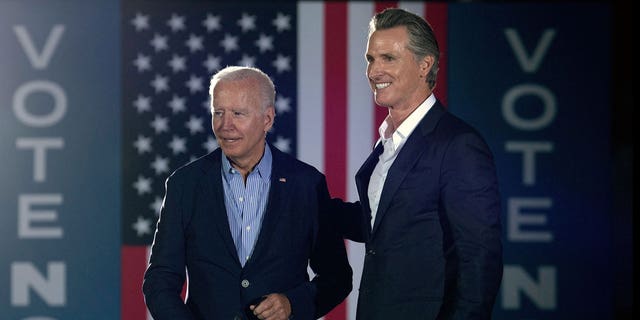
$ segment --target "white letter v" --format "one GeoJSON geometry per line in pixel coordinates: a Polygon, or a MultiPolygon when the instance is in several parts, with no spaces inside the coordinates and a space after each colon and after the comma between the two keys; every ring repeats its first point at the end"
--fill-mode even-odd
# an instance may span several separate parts
{"type": "Polygon", "coordinates": [[[528,73],[534,73],[539,67],[555,35],[555,29],[549,29],[545,30],[532,55],[529,58],[516,29],[508,28],[504,31],[507,39],[522,69],[528,73]]]}
{"type": "Polygon", "coordinates": [[[25,26],[19,25],[14,26],[14,31],[32,66],[36,69],[45,69],[47,66],[52,55],[64,32],[64,25],[55,25],[48,36],[41,54],[37,52],[29,34],[25,26]]]}

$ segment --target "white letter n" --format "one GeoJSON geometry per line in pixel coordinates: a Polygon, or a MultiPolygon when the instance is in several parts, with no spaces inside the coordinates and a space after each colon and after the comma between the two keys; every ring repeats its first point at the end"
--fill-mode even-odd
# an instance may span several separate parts
{"type": "Polygon", "coordinates": [[[29,288],[31,288],[50,306],[64,306],[66,301],[66,267],[64,262],[51,262],[47,264],[47,275],[43,276],[30,262],[14,262],[11,266],[11,302],[13,306],[28,306],[30,303],[29,288]]]}

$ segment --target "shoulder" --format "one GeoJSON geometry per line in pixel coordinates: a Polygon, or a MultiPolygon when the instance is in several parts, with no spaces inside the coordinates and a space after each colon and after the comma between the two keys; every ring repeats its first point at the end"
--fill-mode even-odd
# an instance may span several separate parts
{"type": "Polygon", "coordinates": [[[453,134],[461,134],[470,133],[479,134],[479,132],[470,124],[466,121],[460,118],[448,110],[443,113],[443,114],[439,123],[438,127],[441,129],[453,134]]]}
{"type": "Polygon", "coordinates": [[[483,136],[475,127],[448,111],[443,114],[443,115],[436,131],[440,141],[446,146],[444,150],[449,154],[477,154],[482,154],[488,156],[489,159],[493,158],[492,152],[488,144],[483,136]]]}
{"type": "Polygon", "coordinates": [[[469,139],[474,140],[482,144],[485,144],[484,138],[480,132],[472,125],[466,121],[460,118],[448,110],[442,110],[433,132],[436,139],[443,142],[469,139]]]}
{"type": "Polygon", "coordinates": [[[271,149],[273,157],[273,165],[275,170],[281,171],[289,175],[305,177],[310,178],[319,178],[324,176],[321,172],[311,165],[298,159],[293,156],[283,152],[271,145],[271,149]]]}
{"type": "MultiPolygon", "coordinates": [[[[449,108],[445,108],[441,103],[437,103],[434,107],[433,117],[431,120],[433,131],[426,129],[428,135],[431,143],[436,143],[447,147],[443,150],[449,150],[451,146],[457,146],[463,149],[470,148],[479,148],[483,150],[488,150],[489,148],[482,134],[471,124],[452,113],[449,108]]],[[[425,125],[430,122],[425,121],[425,125]]]]}
{"type": "Polygon", "coordinates": [[[215,167],[219,167],[221,153],[220,149],[216,149],[216,150],[181,166],[172,173],[167,179],[167,183],[172,182],[182,184],[191,181],[196,181],[205,176],[207,172],[214,170],[215,167]]]}
{"type": "Polygon", "coordinates": [[[453,114],[438,99],[420,122],[417,129],[421,132],[423,136],[428,136],[439,141],[446,141],[458,135],[471,133],[472,134],[479,134],[470,124],[453,114]]]}

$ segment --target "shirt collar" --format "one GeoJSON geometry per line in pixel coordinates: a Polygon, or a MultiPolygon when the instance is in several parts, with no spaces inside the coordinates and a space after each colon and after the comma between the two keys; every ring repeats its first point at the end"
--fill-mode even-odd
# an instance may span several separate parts
{"type": "Polygon", "coordinates": [[[379,128],[380,141],[385,141],[392,138],[394,149],[398,149],[417,126],[422,119],[435,103],[436,99],[432,92],[432,94],[418,106],[402,123],[394,132],[390,138],[385,139],[384,133],[388,126],[387,120],[383,121],[379,128]]]}
{"type": "MultiPolygon", "coordinates": [[[[270,149],[269,144],[265,142],[265,147],[263,156],[250,174],[255,172],[265,182],[269,182],[271,176],[272,166],[272,153],[270,149]]],[[[228,176],[235,174],[239,174],[239,172],[231,166],[231,164],[227,157],[222,152],[222,169],[225,174],[225,178],[228,176]]]]}

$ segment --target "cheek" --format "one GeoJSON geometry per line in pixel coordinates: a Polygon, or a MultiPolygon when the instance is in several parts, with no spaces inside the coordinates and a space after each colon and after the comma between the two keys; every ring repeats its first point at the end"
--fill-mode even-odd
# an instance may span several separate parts
{"type": "Polygon", "coordinates": [[[368,64],[366,70],[366,74],[365,74],[368,78],[371,71],[371,66],[372,65],[368,64]]]}
{"type": "Polygon", "coordinates": [[[244,123],[240,125],[236,125],[236,129],[237,131],[242,133],[244,136],[249,137],[254,137],[259,135],[259,133],[262,129],[262,123],[256,121],[252,121],[250,122],[244,123]]]}

